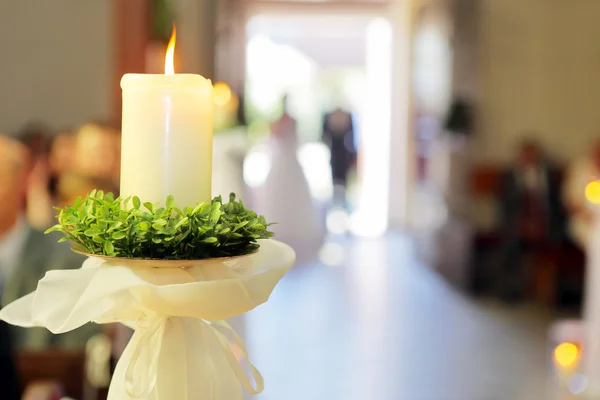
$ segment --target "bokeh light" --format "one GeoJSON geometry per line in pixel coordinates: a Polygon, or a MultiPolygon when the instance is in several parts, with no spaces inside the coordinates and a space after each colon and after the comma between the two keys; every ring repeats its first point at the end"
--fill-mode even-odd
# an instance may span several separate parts
{"type": "Polygon", "coordinates": [[[558,366],[565,368],[572,367],[577,361],[579,357],[579,349],[575,344],[566,342],[568,343],[562,343],[555,348],[554,354],[554,358],[558,366]]]}
{"type": "Polygon", "coordinates": [[[243,166],[243,178],[248,187],[255,188],[262,186],[265,182],[269,174],[271,167],[271,158],[268,149],[264,146],[256,146],[250,151],[245,160],[243,166]]]}
{"type": "Polygon", "coordinates": [[[220,106],[224,106],[228,104],[232,97],[232,93],[230,87],[226,83],[222,82],[216,82],[213,87],[213,101],[215,105],[220,106]]]}
{"type": "Polygon", "coordinates": [[[348,230],[349,224],[349,216],[345,209],[341,208],[334,208],[327,213],[326,224],[327,228],[330,233],[337,234],[344,234],[348,230]]]}
{"type": "Polygon", "coordinates": [[[583,393],[586,389],[588,385],[588,381],[587,377],[581,374],[575,374],[568,379],[567,383],[567,387],[570,392],[575,395],[579,395],[583,393]]]}
{"type": "Polygon", "coordinates": [[[344,247],[340,244],[336,243],[326,243],[322,248],[319,253],[319,259],[324,265],[332,267],[340,266],[344,263],[345,257],[345,251],[344,247]]]}
{"type": "Polygon", "coordinates": [[[600,204],[600,181],[599,181],[595,179],[588,183],[588,184],[585,189],[585,196],[587,200],[593,204],[600,204]]]}

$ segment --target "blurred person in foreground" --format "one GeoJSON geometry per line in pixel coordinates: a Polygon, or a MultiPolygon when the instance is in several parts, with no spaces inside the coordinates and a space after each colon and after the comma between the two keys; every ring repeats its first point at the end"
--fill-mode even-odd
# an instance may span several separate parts
{"type": "Polygon", "coordinates": [[[312,198],[308,182],[297,156],[298,145],[297,140],[296,121],[289,113],[287,96],[283,98],[283,114],[278,120],[272,123],[271,132],[268,143],[270,159],[270,168],[264,184],[257,199],[257,211],[265,216],[267,220],[275,222],[271,229],[276,234],[276,238],[289,244],[297,251],[299,261],[311,261],[316,257],[324,238],[324,229],[320,221],[318,212],[312,198]]]}
{"type": "MultiPolygon", "coordinates": [[[[515,164],[505,174],[502,181],[501,192],[501,219],[504,247],[502,287],[502,294],[505,299],[511,301],[517,300],[521,297],[526,281],[529,264],[527,263],[533,254],[541,254],[552,245],[561,243],[564,237],[564,215],[561,200],[557,168],[545,158],[538,144],[532,141],[525,141],[520,146],[515,164]]],[[[534,259],[530,262],[539,262],[534,259]]]]}
{"type": "Polygon", "coordinates": [[[593,180],[600,179],[600,140],[596,140],[591,146],[588,154],[575,160],[569,167],[566,177],[564,185],[563,197],[568,215],[568,228],[571,239],[583,250],[587,249],[588,241],[594,218],[593,210],[595,206],[585,199],[585,187],[593,180]]]}
{"type": "MultiPolygon", "coordinates": [[[[27,185],[27,166],[29,156],[26,148],[19,142],[0,136],[0,208],[0,291],[1,305],[4,306],[34,291],[37,287],[38,281],[43,278],[47,271],[57,269],[74,269],[80,267],[84,258],[71,252],[68,245],[57,244],[57,236],[44,234],[31,228],[25,218],[25,200],[27,185]]],[[[88,340],[99,329],[93,324],[89,324],[72,332],[60,335],[54,335],[44,328],[32,328],[26,329],[11,326],[12,336],[16,348],[23,348],[34,350],[52,347],[71,348],[83,348],[88,340]]]]}

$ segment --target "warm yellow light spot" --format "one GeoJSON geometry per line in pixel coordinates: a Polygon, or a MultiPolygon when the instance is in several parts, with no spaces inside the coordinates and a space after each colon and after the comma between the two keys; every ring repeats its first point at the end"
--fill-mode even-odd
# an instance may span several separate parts
{"type": "Polygon", "coordinates": [[[232,93],[230,87],[226,83],[222,82],[216,82],[213,87],[213,101],[215,105],[220,106],[224,106],[228,104],[232,97],[232,93]]]}
{"type": "Polygon", "coordinates": [[[175,73],[174,66],[174,56],[176,40],[176,27],[174,24],[171,37],[167,47],[165,59],[165,74],[169,75],[173,75],[175,73]]]}
{"type": "Polygon", "coordinates": [[[590,202],[593,204],[600,204],[600,181],[599,181],[595,179],[589,183],[588,184],[585,189],[585,198],[590,202]]]}
{"type": "Polygon", "coordinates": [[[554,358],[556,362],[560,367],[567,368],[572,366],[578,360],[579,356],[579,349],[575,344],[571,343],[562,343],[555,348],[554,354],[554,358]]]}

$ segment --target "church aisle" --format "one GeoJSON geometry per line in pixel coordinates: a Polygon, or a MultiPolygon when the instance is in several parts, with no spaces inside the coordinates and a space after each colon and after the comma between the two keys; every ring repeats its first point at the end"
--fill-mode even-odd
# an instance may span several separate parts
{"type": "Polygon", "coordinates": [[[265,392],[257,398],[265,400],[538,400],[546,398],[549,360],[546,335],[552,316],[529,306],[509,308],[493,303],[477,303],[458,293],[416,258],[412,242],[407,236],[396,234],[379,240],[345,239],[339,243],[344,249],[345,259],[339,266],[329,267],[319,263],[295,267],[276,289],[269,302],[247,315],[246,337],[253,362],[262,372],[266,382],[265,392]]]}

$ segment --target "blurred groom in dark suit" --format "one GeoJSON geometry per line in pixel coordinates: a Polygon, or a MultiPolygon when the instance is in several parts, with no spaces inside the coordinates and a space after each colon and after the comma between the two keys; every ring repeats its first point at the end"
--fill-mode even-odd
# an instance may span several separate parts
{"type": "Polygon", "coordinates": [[[332,181],[334,185],[334,191],[338,187],[344,191],[344,193],[334,194],[336,202],[340,200],[345,204],[347,184],[349,172],[356,160],[356,145],[354,135],[355,134],[352,114],[338,107],[324,116],[322,135],[323,142],[329,147],[331,156],[330,161],[331,167],[332,181]],[[341,199],[336,198],[340,195],[341,199]]]}

